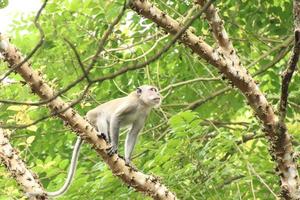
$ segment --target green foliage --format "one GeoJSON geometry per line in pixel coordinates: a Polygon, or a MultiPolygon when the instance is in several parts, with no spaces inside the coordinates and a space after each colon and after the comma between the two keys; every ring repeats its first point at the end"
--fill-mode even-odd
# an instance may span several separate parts
{"type": "MultiPolygon", "coordinates": [[[[228,85],[228,81],[195,82],[163,92],[165,97],[161,108],[152,112],[136,147],[134,163],[142,172],[155,174],[181,199],[274,199],[273,193],[279,193],[278,179],[273,170],[274,164],[270,159],[266,139],[259,138],[237,145],[244,135],[250,134],[261,135],[259,123],[254,118],[250,107],[246,105],[245,98],[233,89],[208,101],[192,111],[183,111],[188,104],[207,97],[228,85]]],[[[82,71],[73,52],[65,39],[74,44],[85,67],[89,64],[98,47],[99,41],[110,24],[122,9],[123,1],[63,0],[55,0],[48,3],[39,20],[45,34],[45,42],[31,60],[34,68],[40,71],[49,84],[57,91],[64,89],[82,75],[82,71]]],[[[285,47],[270,51],[273,47],[282,43],[291,33],[293,22],[291,1],[282,1],[278,0],[264,1],[227,0],[217,2],[216,6],[233,43],[244,65],[253,74],[268,65],[285,47]],[[262,54],[267,54],[253,64],[262,54]]],[[[211,66],[191,53],[189,49],[177,43],[168,52],[145,68],[125,73],[112,80],[96,83],[90,86],[88,93],[74,108],[83,116],[90,109],[103,102],[119,97],[143,84],[153,84],[162,89],[172,84],[201,77],[219,77],[218,72],[211,66]]],[[[38,174],[45,188],[50,191],[54,191],[63,185],[67,173],[75,135],[65,127],[60,119],[49,118],[25,129],[12,129],[11,142],[34,172],[38,174]]],[[[90,73],[90,78],[95,79],[112,73],[131,64],[144,61],[157,53],[170,39],[153,23],[128,10],[109,38],[101,55],[90,73]]],[[[150,199],[126,186],[116,178],[93,150],[84,144],[75,178],[69,191],[58,199],[150,199]]],[[[32,106],[0,104],[0,123],[15,125],[28,124],[51,113],[46,106],[32,106]]],[[[32,18],[23,18],[14,23],[11,34],[12,42],[27,56],[39,40],[39,33],[32,22],[32,18]]],[[[255,77],[262,91],[267,94],[269,100],[276,106],[280,89],[280,73],[286,67],[289,53],[280,61],[260,75],[255,77]]],[[[39,98],[31,93],[29,87],[21,82],[22,78],[17,74],[11,74],[6,81],[12,83],[0,84],[0,99],[12,99],[18,101],[38,101],[39,98]]],[[[292,134],[299,139],[299,112],[300,96],[298,88],[300,77],[296,74],[290,87],[291,105],[288,111],[288,125],[292,134]]],[[[193,5],[192,1],[154,0],[156,5],[174,18],[181,19],[193,5]]],[[[2,166],[0,172],[0,199],[24,198],[14,180],[10,177],[2,166]]],[[[204,19],[198,19],[193,24],[197,35],[201,35],[210,45],[215,44],[207,23],[204,19]]],[[[87,85],[86,78],[60,96],[69,103],[80,96],[87,85]]],[[[126,130],[121,133],[120,153],[123,154],[123,146],[126,130]]],[[[0,62],[0,74],[4,74],[7,69],[6,63],[0,62]]],[[[1,8],[8,1],[0,1],[1,8]]]]}
{"type": "Polygon", "coordinates": [[[0,9],[3,8],[4,8],[8,5],[9,1],[7,0],[0,0],[0,9]]]}

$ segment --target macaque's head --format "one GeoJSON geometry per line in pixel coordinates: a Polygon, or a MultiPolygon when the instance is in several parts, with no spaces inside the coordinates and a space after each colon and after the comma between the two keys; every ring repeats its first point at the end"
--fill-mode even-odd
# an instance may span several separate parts
{"type": "Polygon", "coordinates": [[[147,105],[151,107],[155,107],[156,108],[160,106],[162,98],[158,90],[155,86],[145,85],[144,85],[137,88],[136,92],[140,99],[147,105]]]}

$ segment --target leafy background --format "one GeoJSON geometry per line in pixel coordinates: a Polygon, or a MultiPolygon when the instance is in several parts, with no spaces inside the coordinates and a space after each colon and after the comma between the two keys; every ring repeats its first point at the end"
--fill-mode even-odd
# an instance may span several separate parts
{"type": "MultiPolygon", "coordinates": [[[[213,81],[199,81],[166,90],[162,93],[165,97],[161,108],[152,112],[135,148],[133,162],[143,172],[156,175],[181,199],[274,199],[279,190],[278,179],[274,171],[274,165],[268,152],[268,143],[261,135],[260,127],[251,110],[237,90],[232,89],[207,101],[195,109],[186,111],[186,106],[197,100],[206,98],[226,87],[229,83],[220,79],[213,81]],[[250,133],[258,137],[243,144],[235,143],[250,133]]],[[[291,43],[286,42],[292,31],[293,25],[291,1],[285,0],[254,1],[234,0],[226,0],[215,3],[223,20],[227,31],[243,63],[253,75],[263,69],[261,74],[255,77],[261,89],[276,107],[280,89],[280,74],[287,65],[291,43]],[[285,52],[281,59],[265,70],[282,52],[285,52]]],[[[66,42],[65,38],[75,45],[84,64],[89,63],[105,30],[122,9],[123,1],[85,0],[53,0],[48,3],[39,21],[45,33],[46,42],[31,60],[34,68],[42,72],[43,76],[53,88],[58,91],[64,88],[82,74],[81,70],[72,51],[66,42]]],[[[156,62],[152,63],[145,68],[129,72],[114,79],[94,84],[82,101],[74,107],[82,115],[100,103],[125,95],[140,85],[145,84],[157,85],[161,90],[171,84],[202,77],[208,78],[221,77],[214,68],[193,54],[182,45],[176,44],[156,62]]],[[[54,191],[64,183],[73,146],[76,136],[64,126],[60,119],[49,118],[37,124],[24,129],[11,129],[11,142],[33,171],[38,174],[45,188],[49,191],[54,191]]],[[[142,62],[154,55],[169,41],[170,37],[149,21],[128,10],[109,38],[102,55],[91,72],[91,77],[96,78],[112,73],[120,68],[136,62],[142,62]]],[[[75,178],[68,192],[58,199],[149,199],[122,183],[111,172],[88,145],[83,145],[75,178]]],[[[15,125],[28,124],[50,113],[46,106],[32,106],[0,104],[0,122],[15,125]]],[[[33,16],[14,22],[13,28],[9,35],[13,42],[26,56],[39,40],[39,32],[33,25],[33,16]]],[[[27,86],[22,84],[22,78],[16,74],[11,74],[7,80],[0,85],[0,99],[11,99],[21,101],[39,101],[38,97],[32,94],[27,86]]],[[[290,106],[288,110],[288,127],[295,140],[295,148],[299,149],[299,113],[300,104],[298,86],[300,77],[297,72],[290,87],[290,106]]],[[[154,0],[155,5],[180,21],[194,5],[192,1],[154,0]]],[[[0,199],[25,199],[16,183],[1,165],[0,170],[0,199]]],[[[193,25],[197,35],[201,35],[209,44],[215,46],[207,22],[202,18],[195,21],[193,25]]],[[[82,81],[61,97],[66,101],[71,102],[81,94],[88,82],[82,81]]],[[[0,62],[0,74],[4,74],[7,69],[6,63],[0,62]]],[[[123,146],[126,130],[121,135],[121,154],[123,154],[123,146]]]]}

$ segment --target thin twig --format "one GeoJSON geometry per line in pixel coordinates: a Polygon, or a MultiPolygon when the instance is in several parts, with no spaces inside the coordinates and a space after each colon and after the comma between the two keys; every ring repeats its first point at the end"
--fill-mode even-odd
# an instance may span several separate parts
{"type": "Polygon", "coordinates": [[[299,60],[300,48],[300,2],[296,0],[294,2],[294,18],[295,23],[294,38],[294,46],[292,55],[289,61],[288,67],[287,68],[282,74],[281,95],[279,106],[279,120],[280,126],[283,126],[286,115],[287,104],[288,96],[288,89],[294,72],[297,66],[298,60],[299,60]]]}
{"type": "Polygon", "coordinates": [[[48,0],[45,0],[41,7],[38,11],[35,17],[34,22],[35,26],[38,30],[40,34],[40,38],[38,42],[31,52],[29,54],[23,61],[16,65],[11,67],[0,79],[0,83],[1,82],[14,71],[21,66],[31,58],[43,44],[44,42],[45,37],[44,32],[39,23],[38,22],[40,16],[43,9],[46,7],[48,0]]]}
{"type": "Polygon", "coordinates": [[[69,46],[70,46],[74,53],[78,63],[84,75],[88,82],[90,82],[90,77],[89,79],[88,73],[85,69],[85,67],[81,60],[80,56],[74,44],[70,42],[67,38],[64,38],[64,39],[69,46]]]}

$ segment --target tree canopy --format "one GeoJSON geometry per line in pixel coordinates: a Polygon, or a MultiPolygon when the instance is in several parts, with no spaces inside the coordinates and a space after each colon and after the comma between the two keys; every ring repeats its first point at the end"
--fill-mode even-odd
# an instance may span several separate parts
{"type": "MultiPolygon", "coordinates": [[[[122,16],[120,14],[124,8],[124,0],[107,1],[103,0],[55,0],[47,2],[38,20],[34,23],[35,12],[29,17],[15,20],[11,30],[7,35],[24,56],[28,56],[37,45],[44,34],[43,43],[29,60],[32,66],[65,102],[71,103],[75,101],[73,108],[82,116],[101,103],[126,95],[142,84],[156,85],[164,98],[161,107],[152,111],[136,145],[133,162],[139,170],[146,174],[152,174],[180,199],[278,199],[281,190],[280,177],[275,169],[277,164],[269,150],[272,143],[265,135],[264,124],[245,96],[227,74],[214,67],[214,63],[202,58],[182,41],[177,42],[168,49],[164,49],[174,37],[174,33],[170,34],[151,18],[128,6],[122,16]],[[99,55],[95,56],[103,38],[111,26],[113,27],[99,55]],[[156,56],[154,61],[141,65],[156,56]],[[87,71],[92,62],[93,66],[87,71]]],[[[228,0],[213,3],[238,57],[243,66],[255,80],[259,89],[277,113],[281,97],[281,74],[288,66],[294,43],[294,31],[293,2],[285,0],[256,1],[228,0]]],[[[62,120],[52,115],[46,104],[32,103],[41,101],[39,97],[33,93],[28,85],[18,73],[12,73],[5,77],[8,70],[7,63],[2,60],[0,64],[0,126],[8,130],[13,147],[19,150],[29,169],[37,174],[45,189],[52,192],[62,186],[65,180],[76,135],[67,127],[62,120]]],[[[84,143],[81,151],[75,177],[69,190],[60,199],[151,199],[118,179],[90,146],[84,143]]],[[[300,94],[298,88],[300,77],[296,71],[289,86],[289,96],[285,123],[289,133],[293,138],[293,148],[295,155],[299,148],[300,94]]],[[[182,27],[201,10],[201,6],[193,1],[151,0],[153,4],[168,16],[176,20],[182,27]]],[[[214,49],[219,49],[220,45],[215,38],[207,15],[203,14],[194,20],[188,29],[214,49]]],[[[15,180],[11,177],[5,168],[0,166],[0,199],[27,199],[15,180]]],[[[124,140],[127,132],[126,128],[121,132],[120,147],[120,154],[124,155],[124,140]]],[[[1,0],[0,6],[5,8],[6,2],[1,0]]]]}

